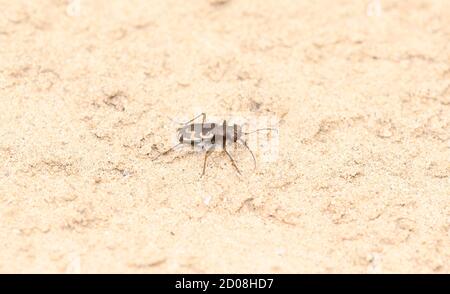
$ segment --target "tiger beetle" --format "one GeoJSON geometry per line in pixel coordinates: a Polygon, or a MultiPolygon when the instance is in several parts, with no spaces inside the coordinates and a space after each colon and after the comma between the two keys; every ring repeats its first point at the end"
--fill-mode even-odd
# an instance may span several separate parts
{"type": "Polygon", "coordinates": [[[207,160],[212,151],[218,148],[222,148],[229,158],[233,166],[239,175],[241,175],[241,173],[235,162],[235,161],[227,149],[227,145],[230,145],[239,141],[250,153],[254,162],[254,168],[256,168],[256,160],[252,151],[249,147],[246,141],[241,138],[245,135],[264,130],[275,130],[277,129],[268,128],[258,129],[251,132],[243,132],[241,126],[237,124],[228,125],[225,119],[222,123],[206,122],[206,114],[202,113],[189,121],[183,124],[183,127],[177,129],[177,133],[178,143],[174,146],[161,153],[151,160],[153,161],[157,159],[161,156],[167,154],[183,144],[192,146],[192,149],[199,148],[203,151],[206,151],[204,158],[203,169],[201,177],[205,174],[207,160]],[[202,123],[192,123],[197,119],[202,117],[202,123]]]}

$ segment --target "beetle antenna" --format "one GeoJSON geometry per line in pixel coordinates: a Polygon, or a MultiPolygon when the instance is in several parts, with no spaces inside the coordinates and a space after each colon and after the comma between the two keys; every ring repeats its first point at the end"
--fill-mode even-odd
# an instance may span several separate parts
{"type": "Polygon", "coordinates": [[[273,130],[278,132],[278,130],[273,128],[261,128],[263,129],[259,129],[249,132],[241,132],[246,135],[257,132],[265,130],[273,130]]]}

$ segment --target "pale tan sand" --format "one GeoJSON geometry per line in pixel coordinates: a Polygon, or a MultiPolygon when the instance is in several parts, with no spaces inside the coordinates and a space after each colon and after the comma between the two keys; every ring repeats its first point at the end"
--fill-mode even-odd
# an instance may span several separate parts
{"type": "Polygon", "coordinates": [[[450,273],[450,1],[379,1],[322,1],[246,0],[216,1],[147,1],[73,0],[20,1],[0,0],[0,272],[7,273],[97,273],[126,272],[173,273],[245,273],[250,272],[279,273],[364,273],[397,272],[450,273]],[[168,117],[191,116],[198,110],[224,117],[234,113],[249,113],[255,116],[277,116],[280,120],[279,156],[277,162],[258,161],[257,171],[252,171],[252,159],[243,148],[234,153],[244,172],[240,180],[225,155],[212,154],[205,177],[200,179],[203,155],[184,151],[154,162],[149,159],[171,145],[175,129],[168,117]]]}

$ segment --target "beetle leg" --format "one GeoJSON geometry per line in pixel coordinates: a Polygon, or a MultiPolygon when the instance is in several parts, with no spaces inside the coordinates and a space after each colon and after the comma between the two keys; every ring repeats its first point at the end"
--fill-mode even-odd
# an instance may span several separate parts
{"type": "Polygon", "coordinates": [[[152,159],[152,161],[153,161],[159,158],[160,156],[165,155],[172,151],[182,144],[184,143],[179,143],[169,149],[165,151],[160,153],[159,155],[152,159]]]}
{"type": "Polygon", "coordinates": [[[190,123],[194,121],[200,117],[202,117],[202,129],[206,118],[206,113],[201,113],[201,114],[197,116],[185,123],[184,124],[184,125],[188,125],[190,123]]]}
{"type": "Polygon", "coordinates": [[[204,122],[206,118],[206,114],[205,113],[201,113],[201,114],[195,117],[187,122],[183,123],[183,122],[176,121],[170,117],[168,116],[166,117],[170,120],[175,123],[180,125],[184,125],[184,126],[192,122],[198,118],[202,116],[203,116],[203,117],[202,121],[204,122]]]}
{"type": "Polygon", "coordinates": [[[205,154],[204,161],[203,169],[201,177],[203,177],[204,176],[206,167],[207,159],[213,150],[213,147],[212,147],[208,149],[205,154]]]}
{"type": "Polygon", "coordinates": [[[227,154],[230,159],[232,163],[232,164],[240,176],[241,175],[242,175],[234,160],[229,152],[225,149],[224,150],[226,154],[227,154]]]}
{"type": "Polygon", "coordinates": [[[253,153],[249,147],[246,141],[245,141],[241,139],[238,140],[248,149],[251,154],[254,162],[254,169],[256,169],[256,161],[255,157],[253,153]]]}

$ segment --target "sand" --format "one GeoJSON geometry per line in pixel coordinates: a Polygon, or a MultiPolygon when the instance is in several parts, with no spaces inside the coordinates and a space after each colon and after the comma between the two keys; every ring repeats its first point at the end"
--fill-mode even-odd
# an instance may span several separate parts
{"type": "Polygon", "coordinates": [[[328,1],[244,0],[146,1],[72,0],[14,1],[0,0],[0,30],[0,273],[450,273],[450,1],[328,1]],[[208,118],[275,118],[279,135],[258,133],[262,141],[277,142],[275,160],[264,160],[258,149],[256,170],[249,152],[240,146],[232,151],[243,176],[239,176],[223,152],[213,152],[202,178],[203,154],[184,149],[152,161],[155,156],[172,145],[177,126],[173,121],[191,117],[206,111],[208,118]]]}

